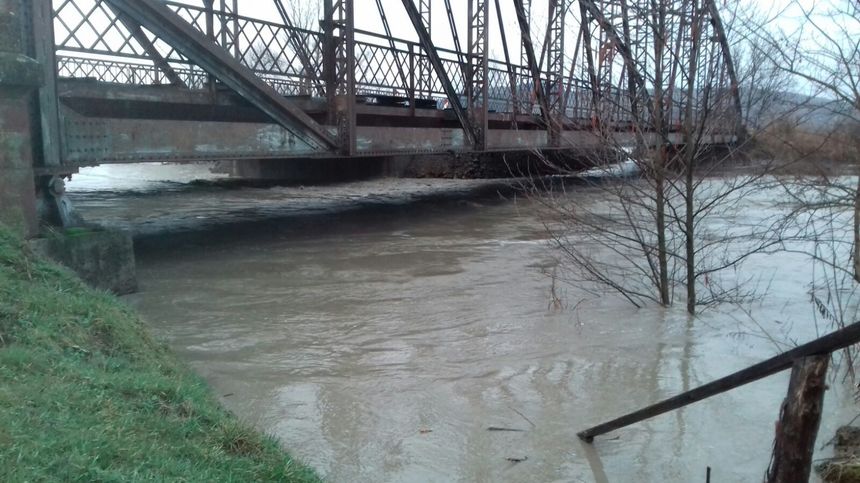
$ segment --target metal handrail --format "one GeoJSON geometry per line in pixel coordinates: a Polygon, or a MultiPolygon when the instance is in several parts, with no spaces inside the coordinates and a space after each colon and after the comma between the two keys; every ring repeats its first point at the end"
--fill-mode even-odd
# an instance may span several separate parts
{"type": "Polygon", "coordinates": [[[860,342],[860,322],[856,322],[841,329],[734,373],[701,386],[612,420],[587,429],[576,434],[586,442],[592,442],[595,437],[680,408],[702,400],[728,391],[791,368],[795,361],[805,357],[829,354],[860,342]]]}

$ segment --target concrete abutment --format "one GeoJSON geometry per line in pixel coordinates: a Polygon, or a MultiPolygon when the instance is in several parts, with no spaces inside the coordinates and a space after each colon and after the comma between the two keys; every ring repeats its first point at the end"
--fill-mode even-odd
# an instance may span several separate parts
{"type": "Polygon", "coordinates": [[[129,293],[136,288],[132,240],[128,234],[98,229],[64,229],[76,223],[64,195],[62,178],[44,172],[48,166],[45,146],[58,143],[59,139],[50,139],[44,144],[45,132],[38,95],[39,90],[45,83],[45,67],[34,58],[34,40],[26,38],[31,29],[23,23],[32,20],[32,12],[25,12],[26,4],[19,0],[0,0],[0,223],[29,239],[36,250],[70,268],[90,285],[118,293],[129,293]]]}

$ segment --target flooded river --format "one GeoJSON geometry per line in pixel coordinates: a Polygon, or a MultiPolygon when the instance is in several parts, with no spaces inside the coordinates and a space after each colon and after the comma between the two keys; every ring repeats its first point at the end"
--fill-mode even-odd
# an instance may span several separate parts
{"type": "MultiPolygon", "coordinates": [[[[328,481],[572,481],[621,482],[704,481],[708,466],[715,482],[760,481],[769,461],[775,419],[787,385],[785,373],[596,439],[593,446],[580,443],[575,432],[711,380],[777,353],[777,348],[761,334],[765,331],[787,340],[805,341],[816,334],[808,292],[809,266],[800,256],[757,257],[744,268],[772,281],[769,296],[753,308],[756,324],[742,314],[724,310],[689,319],[681,309],[636,309],[615,297],[592,295],[570,286],[558,286],[563,308],[552,305],[550,271],[556,262],[535,204],[491,183],[470,181],[381,180],[325,187],[244,188],[149,181],[130,187],[113,187],[111,167],[77,177],[70,185],[71,196],[85,216],[136,230],[141,241],[137,260],[141,292],[128,298],[160,337],[210,383],[228,409],[278,438],[291,453],[316,468],[328,481]]],[[[851,392],[835,381],[827,396],[819,447],[856,413],[851,392]]],[[[598,196],[582,186],[574,196],[598,196]]]]}

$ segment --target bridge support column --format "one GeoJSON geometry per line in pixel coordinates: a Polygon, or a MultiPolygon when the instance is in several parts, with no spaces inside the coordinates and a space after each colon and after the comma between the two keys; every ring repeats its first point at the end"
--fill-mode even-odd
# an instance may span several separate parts
{"type": "Polygon", "coordinates": [[[354,7],[353,0],[325,0],[324,5],[325,22],[324,27],[324,73],[329,114],[329,121],[336,125],[338,150],[343,155],[354,155],[356,151],[356,113],[355,108],[356,98],[355,73],[354,7]]]}
{"type": "Polygon", "coordinates": [[[27,44],[23,28],[24,4],[19,0],[0,0],[0,222],[27,236],[35,235],[38,230],[38,223],[33,166],[37,139],[33,134],[35,127],[31,109],[33,94],[43,83],[43,69],[36,60],[25,55],[27,44]]]}
{"type": "Polygon", "coordinates": [[[481,151],[486,150],[486,141],[488,126],[488,95],[489,83],[488,72],[489,0],[469,0],[468,7],[469,28],[468,33],[468,75],[466,81],[466,90],[470,119],[477,135],[475,149],[481,151]]]}

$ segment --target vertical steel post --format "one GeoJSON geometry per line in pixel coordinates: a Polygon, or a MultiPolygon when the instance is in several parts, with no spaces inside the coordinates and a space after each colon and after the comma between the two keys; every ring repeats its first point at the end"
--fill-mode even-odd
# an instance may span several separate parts
{"type": "Polygon", "coordinates": [[[240,53],[238,41],[239,37],[238,10],[238,0],[220,0],[220,28],[221,44],[224,49],[233,54],[234,58],[239,59],[240,53]]]}
{"type": "MultiPolygon", "coordinates": [[[[522,6],[523,12],[525,16],[526,22],[530,27],[531,23],[531,0],[522,0],[522,6]]],[[[521,65],[526,66],[528,65],[528,58],[526,50],[525,44],[521,43],[521,54],[520,59],[521,65]]]]}
{"type": "Polygon", "coordinates": [[[40,159],[42,166],[59,166],[61,162],[61,142],[57,87],[57,66],[55,56],[55,48],[53,24],[53,8],[51,0],[32,0],[33,57],[40,63],[44,82],[38,92],[38,100],[41,134],[41,154],[40,159]]]}
{"type": "MultiPolygon", "coordinates": [[[[428,98],[432,96],[432,82],[431,77],[433,70],[431,65],[427,56],[421,54],[421,49],[419,49],[417,54],[418,56],[418,83],[417,88],[419,95],[426,95],[428,98]]],[[[423,26],[432,40],[432,17],[431,0],[419,0],[418,5],[419,12],[423,26]]]]}
{"type": "Polygon", "coordinates": [[[473,24],[473,19],[475,11],[475,0],[466,0],[467,4],[467,29],[468,27],[467,38],[466,61],[463,68],[464,86],[464,92],[466,99],[466,104],[472,117],[473,93],[473,70],[474,64],[472,56],[474,52],[473,48],[474,38],[476,33],[473,24]]]}
{"type": "Polygon", "coordinates": [[[234,57],[238,60],[241,56],[241,52],[239,40],[239,13],[238,0],[233,0],[232,8],[233,20],[233,41],[234,57]]]}
{"type": "Polygon", "coordinates": [[[567,0],[549,0],[549,19],[547,37],[548,45],[544,48],[547,52],[547,101],[553,121],[549,127],[550,143],[554,146],[560,145],[560,133],[564,115],[562,108],[564,93],[563,81],[564,77],[564,24],[567,7],[567,0]]]}
{"type": "Polygon", "coordinates": [[[336,55],[336,46],[334,36],[334,7],[333,0],[324,0],[323,5],[324,20],[323,23],[323,43],[322,47],[323,57],[323,74],[327,104],[327,124],[332,125],[336,124],[336,92],[337,88],[336,55]]]}
{"type": "MultiPolygon", "coordinates": [[[[521,101],[522,111],[531,114],[533,111],[533,94],[536,87],[529,89],[526,81],[521,84],[521,101]]],[[[526,50],[526,46],[524,42],[520,42],[520,66],[522,67],[520,76],[524,79],[530,79],[530,71],[528,65],[528,55],[526,50]]],[[[522,7],[526,25],[530,27],[531,23],[532,0],[522,0],[522,7]]]]}
{"type": "Polygon", "coordinates": [[[489,0],[469,0],[468,7],[469,30],[468,35],[468,76],[466,80],[466,92],[470,118],[478,136],[476,141],[475,150],[486,150],[486,133],[488,126],[488,35],[487,29],[489,14],[489,0]]]}
{"type": "Polygon", "coordinates": [[[221,21],[220,24],[220,38],[222,47],[226,50],[230,51],[229,45],[227,24],[229,16],[228,17],[227,0],[220,0],[221,21]]]}
{"type": "Polygon", "coordinates": [[[410,115],[415,117],[416,111],[416,85],[415,70],[416,66],[415,57],[415,46],[411,41],[408,45],[408,70],[409,68],[408,77],[408,94],[410,109],[410,115]]]}
{"type": "Polygon", "coordinates": [[[338,30],[335,37],[336,91],[335,108],[338,143],[341,154],[346,155],[354,155],[356,151],[356,123],[355,106],[356,102],[355,69],[354,9],[353,0],[335,0],[334,5],[334,26],[338,30]]]}
{"type": "MultiPolygon", "coordinates": [[[[217,42],[214,29],[214,0],[203,0],[205,11],[205,18],[206,34],[208,38],[214,42],[217,42]]],[[[207,85],[209,90],[214,93],[216,80],[214,76],[210,74],[207,78],[207,85]]]]}

